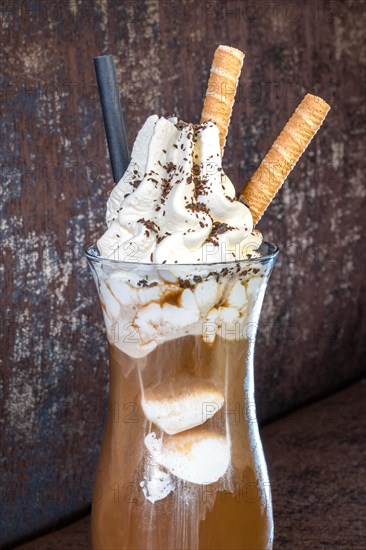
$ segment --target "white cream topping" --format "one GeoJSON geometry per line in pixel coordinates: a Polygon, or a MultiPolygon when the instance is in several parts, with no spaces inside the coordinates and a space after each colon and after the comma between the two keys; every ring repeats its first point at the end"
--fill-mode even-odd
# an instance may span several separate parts
{"type": "Polygon", "coordinates": [[[97,243],[103,257],[123,261],[169,263],[198,263],[239,260],[245,258],[260,246],[262,239],[261,234],[253,228],[252,216],[248,208],[235,198],[234,186],[222,170],[218,127],[210,122],[197,126],[153,115],[148,118],[138,134],[132,152],[130,164],[125,174],[113,190],[107,204],[107,230],[97,243]]]}

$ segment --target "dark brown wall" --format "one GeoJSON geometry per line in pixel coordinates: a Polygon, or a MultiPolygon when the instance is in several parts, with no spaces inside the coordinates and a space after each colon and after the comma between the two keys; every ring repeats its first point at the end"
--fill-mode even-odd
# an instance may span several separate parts
{"type": "Polygon", "coordinates": [[[364,298],[361,233],[364,214],[365,153],[362,115],[363,95],[365,5],[363,1],[234,1],[148,0],[119,2],[110,0],[35,1],[2,2],[2,200],[2,257],[4,269],[2,369],[3,399],[3,433],[5,477],[3,500],[6,511],[0,531],[4,541],[26,535],[88,505],[102,427],[107,375],[105,340],[96,293],[83,256],[83,249],[103,232],[105,204],[112,182],[93,70],[93,55],[114,53],[122,92],[130,146],[143,120],[151,113],[178,114],[186,120],[198,121],[213,51],[220,42],[241,48],[247,53],[224,159],[229,174],[241,189],[306,91],[318,94],[333,106],[324,126],[259,226],[268,240],[276,242],[282,251],[266,296],[256,355],[257,390],[261,418],[266,420],[295,406],[340,387],[361,374],[361,342],[366,330],[362,318],[364,298]]]}

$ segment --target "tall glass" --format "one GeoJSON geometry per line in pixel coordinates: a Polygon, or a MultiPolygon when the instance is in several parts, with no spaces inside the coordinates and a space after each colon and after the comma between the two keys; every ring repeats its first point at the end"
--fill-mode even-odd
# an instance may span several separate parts
{"type": "Polygon", "coordinates": [[[263,243],[257,257],[237,262],[191,265],[143,264],[102,259],[94,246],[85,251],[98,291],[104,317],[109,348],[110,366],[109,401],[105,432],[97,472],[92,510],[92,536],[94,550],[150,550],[237,549],[257,550],[272,549],[273,521],[269,481],[257,424],[254,397],[254,372],[253,356],[256,331],[265,290],[278,250],[274,245],[263,243]]]}

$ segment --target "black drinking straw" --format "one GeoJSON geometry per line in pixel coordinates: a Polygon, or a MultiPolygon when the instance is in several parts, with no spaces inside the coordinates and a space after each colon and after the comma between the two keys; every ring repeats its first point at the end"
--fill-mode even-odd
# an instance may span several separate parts
{"type": "Polygon", "coordinates": [[[102,55],[94,58],[94,63],[101,104],[104,123],[111,165],[113,174],[114,182],[118,182],[125,172],[129,163],[130,157],[129,153],[126,133],[120,100],[120,96],[113,57],[112,55],[102,55]]]}

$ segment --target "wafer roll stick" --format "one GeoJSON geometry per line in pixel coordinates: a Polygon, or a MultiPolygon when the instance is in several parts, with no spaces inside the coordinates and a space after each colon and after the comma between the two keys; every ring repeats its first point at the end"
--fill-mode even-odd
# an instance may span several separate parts
{"type": "Polygon", "coordinates": [[[330,107],[324,100],[311,94],[307,94],[297,108],[291,117],[241,194],[241,199],[251,210],[254,226],[258,222],[300,157],[307,147],[325,119],[330,107]]]}
{"type": "Polygon", "coordinates": [[[227,134],[232,112],[237,86],[243,63],[244,55],[240,50],[227,46],[220,45],[215,51],[201,117],[201,123],[209,121],[213,122],[218,126],[220,133],[220,139],[221,153],[223,153],[227,134]]]}

